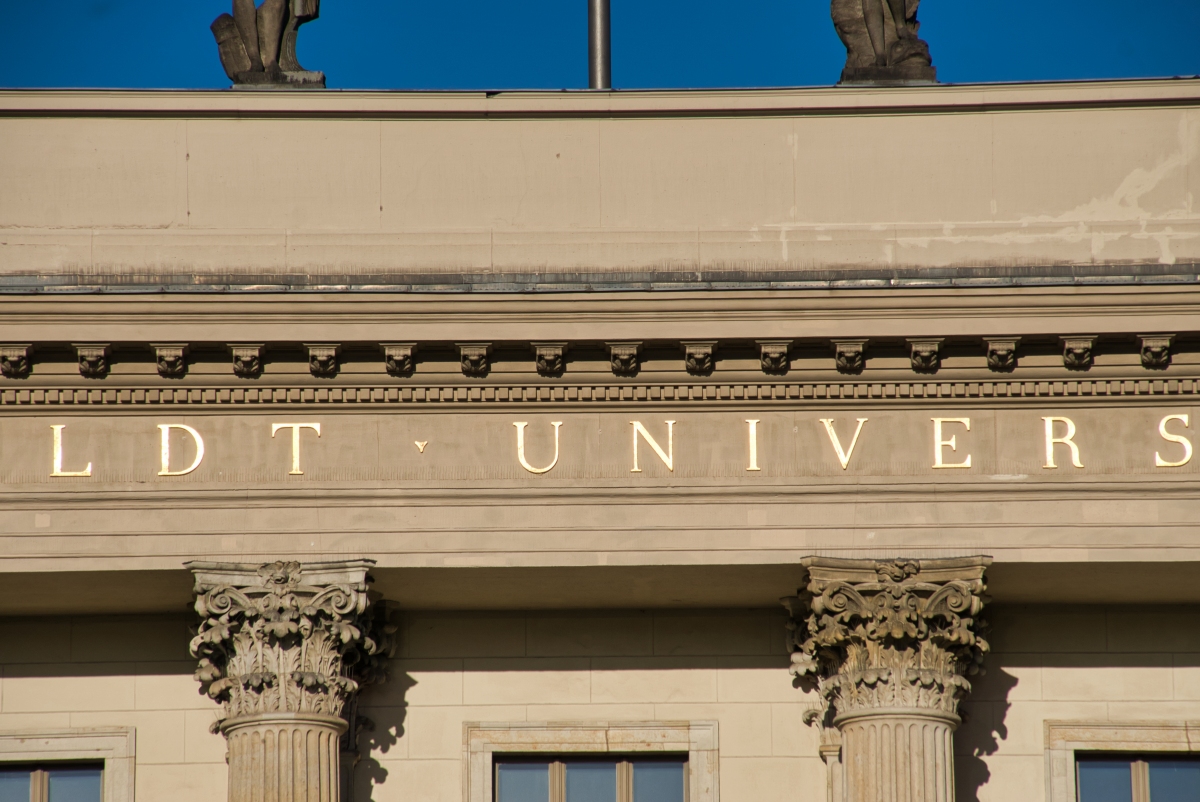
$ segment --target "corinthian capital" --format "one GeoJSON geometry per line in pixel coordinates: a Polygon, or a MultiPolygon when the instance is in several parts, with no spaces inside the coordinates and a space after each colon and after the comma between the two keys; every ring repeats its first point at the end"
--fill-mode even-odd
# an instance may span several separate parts
{"type": "Polygon", "coordinates": [[[814,680],[825,705],[810,716],[827,724],[838,724],[847,717],[905,710],[940,715],[957,722],[958,700],[971,689],[967,677],[978,672],[989,646],[980,635],[982,627],[978,616],[985,603],[983,575],[991,559],[980,557],[963,559],[875,561],[814,558],[805,561],[810,581],[798,596],[783,599],[793,616],[788,628],[793,674],[814,680]]]}
{"type": "Polygon", "coordinates": [[[196,610],[202,620],[189,649],[200,662],[195,675],[202,692],[225,705],[222,730],[245,718],[290,714],[340,717],[361,684],[382,681],[386,675],[386,659],[392,649],[392,629],[368,593],[370,560],[319,563],[277,562],[255,565],[189,562],[195,578],[196,610]]]}

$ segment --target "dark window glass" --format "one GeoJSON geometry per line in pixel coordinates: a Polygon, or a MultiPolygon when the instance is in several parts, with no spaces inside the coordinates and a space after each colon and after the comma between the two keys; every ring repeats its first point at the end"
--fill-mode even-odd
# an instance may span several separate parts
{"type": "Polygon", "coordinates": [[[497,768],[497,802],[549,802],[549,763],[500,763],[497,768]]]}
{"type": "Polygon", "coordinates": [[[93,767],[64,767],[48,769],[48,802],[101,802],[101,769],[93,767]]]}
{"type": "Polygon", "coordinates": [[[686,762],[657,762],[635,763],[633,767],[633,802],[684,802],[684,774],[686,762]]]}
{"type": "Polygon", "coordinates": [[[1133,802],[1131,759],[1090,759],[1078,761],[1078,788],[1079,802],[1133,802]]]}
{"type": "Polygon", "coordinates": [[[616,802],[616,762],[566,762],[565,767],[565,802],[616,802]]]}
{"type": "Polygon", "coordinates": [[[30,802],[31,771],[27,769],[19,770],[0,770],[0,802],[30,802]]]}
{"type": "Polygon", "coordinates": [[[1148,759],[1149,769],[1150,802],[1200,802],[1200,761],[1190,760],[1160,760],[1148,759]]]}

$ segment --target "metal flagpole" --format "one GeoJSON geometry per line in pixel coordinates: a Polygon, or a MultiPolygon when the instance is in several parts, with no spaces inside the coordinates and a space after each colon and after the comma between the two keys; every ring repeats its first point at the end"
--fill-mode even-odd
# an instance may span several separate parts
{"type": "Polygon", "coordinates": [[[611,89],[611,83],[610,0],[588,0],[589,24],[589,89],[611,89]]]}

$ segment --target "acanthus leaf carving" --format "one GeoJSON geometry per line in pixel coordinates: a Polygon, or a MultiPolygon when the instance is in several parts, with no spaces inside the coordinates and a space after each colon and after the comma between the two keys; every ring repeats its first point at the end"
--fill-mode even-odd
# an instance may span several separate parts
{"type": "Polygon", "coordinates": [[[760,350],[760,361],[763,372],[769,375],[785,375],[790,367],[790,356],[792,344],[792,340],[757,340],[760,350]]]}
{"type": "Polygon", "coordinates": [[[1093,351],[1096,336],[1074,336],[1062,338],[1064,366],[1069,370],[1085,371],[1091,368],[1094,361],[1094,355],[1093,351]]]}
{"type": "Polygon", "coordinates": [[[857,340],[832,340],[836,367],[839,372],[845,374],[859,374],[865,369],[865,353],[867,345],[867,340],[861,339],[857,340]]]}
{"type": "Polygon", "coordinates": [[[827,727],[845,715],[882,710],[907,709],[957,716],[958,702],[970,689],[968,677],[979,672],[989,645],[982,635],[984,626],[978,617],[985,603],[983,575],[988,559],[867,561],[812,558],[808,561],[809,582],[799,595],[782,600],[792,614],[787,628],[793,675],[815,683],[824,706],[806,717],[827,727]]]}
{"type": "Polygon", "coordinates": [[[565,372],[566,362],[566,353],[568,344],[564,342],[535,342],[530,344],[535,353],[535,362],[538,375],[545,377],[559,377],[565,372]]]}
{"type": "Polygon", "coordinates": [[[80,375],[86,378],[98,379],[106,377],[110,369],[109,360],[110,346],[106,344],[75,344],[80,375]]]}
{"type": "Polygon", "coordinates": [[[1139,335],[1141,362],[1144,368],[1161,370],[1167,368],[1171,361],[1171,349],[1175,334],[1164,334],[1162,335],[1139,335]]]}
{"type": "Polygon", "coordinates": [[[10,379],[17,379],[26,378],[30,375],[32,366],[31,352],[32,344],[7,344],[0,346],[0,375],[10,379]]]}
{"type": "Polygon", "coordinates": [[[308,351],[310,372],[312,376],[320,378],[331,378],[337,375],[339,368],[339,353],[341,348],[339,344],[304,344],[308,351]]]}
{"type": "Polygon", "coordinates": [[[232,344],[231,348],[233,369],[236,376],[240,378],[256,378],[262,374],[263,368],[263,362],[262,358],[263,344],[232,344]]]}
{"type": "Polygon", "coordinates": [[[385,356],[385,367],[389,375],[397,377],[408,377],[413,375],[415,368],[416,343],[382,343],[385,356]]]}
{"type": "Polygon", "coordinates": [[[910,359],[912,368],[915,372],[930,374],[935,373],[939,370],[941,361],[940,346],[944,340],[940,338],[908,339],[910,347],[910,359]]]}
{"type": "Polygon", "coordinates": [[[290,713],[342,716],[347,703],[363,685],[386,680],[386,659],[394,649],[394,628],[387,619],[387,607],[368,597],[370,561],[302,565],[293,561],[279,561],[256,566],[190,563],[196,578],[195,610],[201,619],[189,649],[198,662],[195,674],[203,693],[225,705],[222,723],[256,715],[290,713]]]}
{"type": "Polygon", "coordinates": [[[716,341],[685,341],[680,343],[684,353],[685,368],[690,375],[703,376],[711,375],[715,368],[715,359],[716,341]]]}
{"type": "Polygon", "coordinates": [[[987,363],[990,370],[994,372],[1012,372],[1017,366],[1017,348],[1020,341],[1020,337],[1004,337],[1002,338],[989,338],[985,340],[986,347],[987,363]]]}
{"type": "Polygon", "coordinates": [[[610,342],[606,344],[610,353],[610,366],[615,376],[630,377],[636,376],[640,369],[640,360],[641,342],[610,342]]]}
{"type": "Polygon", "coordinates": [[[464,376],[481,378],[487,376],[490,371],[490,363],[489,359],[492,348],[491,343],[456,343],[459,349],[461,370],[464,376]]]}
{"type": "Polygon", "coordinates": [[[157,373],[163,378],[180,378],[187,374],[187,354],[188,344],[174,343],[176,344],[150,344],[155,351],[157,373]]]}

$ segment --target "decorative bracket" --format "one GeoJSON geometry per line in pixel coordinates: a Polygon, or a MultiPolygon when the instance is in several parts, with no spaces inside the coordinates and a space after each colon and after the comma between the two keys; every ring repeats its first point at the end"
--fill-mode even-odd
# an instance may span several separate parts
{"type": "Polygon", "coordinates": [[[262,374],[263,368],[262,356],[263,344],[231,344],[233,368],[235,375],[241,378],[256,378],[262,374]]]}
{"type": "Polygon", "coordinates": [[[628,377],[636,376],[640,369],[640,354],[642,342],[606,342],[610,352],[610,362],[613,375],[628,377]]]}
{"type": "Polygon", "coordinates": [[[565,372],[565,356],[568,346],[567,342],[536,342],[531,344],[536,356],[536,365],[538,374],[545,377],[559,377],[565,372]]]}
{"type": "Polygon", "coordinates": [[[760,349],[760,361],[763,372],[772,375],[783,375],[787,373],[790,367],[790,352],[794,341],[788,340],[758,340],[756,342],[760,349]]]}
{"type": "Polygon", "coordinates": [[[1061,337],[1064,351],[1063,356],[1064,366],[1070,370],[1086,371],[1093,365],[1094,359],[1093,349],[1096,336],[1091,334],[1086,336],[1061,337]]]}
{"type": "Polygon", "coordinates": [[[1175,334],[1161,334],[1159,335],[1139,335],[1141,363],[1146,369],[1166,369],[1171,363],[1171,348],[1175,334]]]}
{"type": "Polygon", "coordinates": [[[987,361],[989,369],[994,372],[1012,372],[1017,364],[1017,348],[1021,338],[1016,337],[985,338],[987,361]]]}
{"type": "Polygon", "coordinates": [[[77,352],[79,371],[83,377],[97,379],[104,378],[109,372],[109,362],[108,358],[110,349],[109,344],[78,344],[73,344],[77,352]]]}
{"type": "Polygon", "coordinates": [[[30,374],[32,365],[30,354],[31,350],[31,344],[8,344],[0,346],[0,373],[6,378],[14,379],[25,378],[30,374]]]}
{"type": "Polygon", "coordinates": [[[182,378],[187,372],[187,364],[186,355],[190,346],[186,344],[150,344],[155,349],[158,374],[163,378],[182,378]]]}
{"type": "Polygon", "coordinates": [[[399,377],[410,377],[415,371],[415,363],[416,343],[382,343],[385,356],[385,366],[389,375],[399,377]]]}
{"type": "Polygon", "coordinates": [[[457,343],[460,353],[460,362],[463,375],[471,377],[484,377],[490,372],[490,363],[489,358],[492,348],[491,343],[457,343]]]}
{"type": "Polygon", "coordinates": [[[940,367],[940,346],[944,338],[925,338],[915,339],[909,338],[908,342],[911,349],[910,356],[912,368],[917,373],[936,373],[940,367]]]}
{"type": "Polygon", "coordinates": [[[309,355],[309,368],[312,375],[319,378],[331,378],[337,375],[339,367],[338,357],[341,345],[337,344],[305,344],[309,355]]]}
{"type": "Polygon", "coordinates": [[[716,341],[685,341],[680,343],[684,353],[685,368],[689,374],[697,376],[706,376],[711,374],[715,367],[715,359],[716,341]]]}
{"type": "Polygon", "coordinates": [[[845,374],[858,374],[862,372],[865,366],[865,352],[868,342],[865,338],[856,340],[832,340],[835,358],[835,363],[838,371],[845,374]]]}

